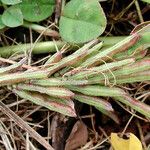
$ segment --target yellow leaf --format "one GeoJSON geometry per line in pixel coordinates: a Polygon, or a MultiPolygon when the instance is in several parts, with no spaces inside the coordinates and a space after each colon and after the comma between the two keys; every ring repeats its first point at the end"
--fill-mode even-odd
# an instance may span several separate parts
{"type": "Polygon", "coordinates": [[[117,134],[118,133],[111,133],[111,143],[114,149],[115,150],[142,150],[142,145],[140,141],[134,134],[130,133],[129,134],[129,138],[127,139],[120,138],[117,134]]]}

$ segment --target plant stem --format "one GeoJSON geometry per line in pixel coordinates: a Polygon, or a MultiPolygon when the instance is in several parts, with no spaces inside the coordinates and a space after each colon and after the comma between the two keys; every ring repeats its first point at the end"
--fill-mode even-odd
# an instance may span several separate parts
{"type": "Polygon", "coordinates": [[[23,27],[30,28],[34,30],[39,33],[42,33],[42,31],[44,35],[55,37],[59,37],[59,35],[57,31],[52,30],[47,27],[42,26],[40,25],[27,22],[24,22],[23,27]]]}
{"type": "Polygon", "coordinates": [[[141,11],[138,1],[139,0],[136,0],[135,3],[135,4],[139,18],[139,19],[141,23],[144,22],[144,21],[141,11]]]}
{"type": "MultiPolygon", "coordinates": [[[[58,49],[61,49],[66,43],[67,42],[57,41],[55,42],[51,41],[47,41],[45,42],[41,42],[37,43],[33,49],[32,53],[34,54],[38,54],[47,53],[56,52],[56,48],[55,48],[57,45],[58,49]]],[[[31,47],[32,49],[32,45],[29,43],[25,44],[22,44],[10,46],[0,47],[0,56],[3,57],[7,57],[14,53],[22,53],[30,49],[31,47]]],[[[124,39],[126,37],[124,36],[119,36],[115,37],[100,37],[100,40],[103,41],[104,41],[104,46],[112,45],[124,39]]],[[[73,46],[73,48],[74,50],[76,46],[73,46]]]]}
{"type": "MultiPolygon", "coordinates": [[[[58,48],[59,49],[64,46],[63,45],[67,44],[64,42],[58,41],[54,42],[52,41],[48,41],[46,42],[41,42],[37,43],[33,49],[33,54],[40,54],[45,53],[56,52],[55,44],[58,48]]],[[[1,47],[0,50],[0,54],[2,57],[6,57],[9,56],[14,53],[22,53],[30,49],[31,47],[32,49],[32,45],[29,43],[27,44],[22,44],[10,46],[1,47]]]]}

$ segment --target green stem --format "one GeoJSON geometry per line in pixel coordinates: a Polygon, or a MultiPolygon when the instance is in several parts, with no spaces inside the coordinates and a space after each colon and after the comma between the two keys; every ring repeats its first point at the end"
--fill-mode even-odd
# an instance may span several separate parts
{"type": "MultiPolygon", "coordinates": [[[[54,42],[52,41],[49,41],[45,42],[41,42],[37,43],[33,49],[32,53],[34,54],[38,54],[47,53],[56,52],[56,48],[55,48],[57,45],[58,49],[61,49],[66,43],[67,42],[58,41],[54,42]]],[[[7,57],[13,54],[14,53],[22,53],[30,49],[32,45],[29,43],[27,44],[22,44],[10,46],[0,47],[0,56],[3,57],[7,57]]],[[[104,41],[104,46],[112,45],[120,41],[126,37],[124,36],[120,36],[116,37],[100,37],[100,40],[103,41],[104,41]]]]}
{"type": "Polygon", "coordinates": [[[59,37],[59,33],[53,30],[49,29],[49,27],[45,27],[40,25],[27,22],[24,22],[23,27],[30,28],[33,30],[34,30],[39,33],[42,34],[43,33],[45,35],[55,37],[59,37]]]}
{"type": "MultiPolygon", "coordinates": [[[[32,52],[34,53],[32,54],[40,54],[45,53],[56,52],[56,50],[55,46],[57,46],[59,50],[64,44],[65,46],[65,42],[57,41],[58,42],[48,41],[46,42],[40,42],[35,45],[32,52]]],[[[7,57],[15,53],[22,53],[30,49],[31,47],[32,49],[32,45],[29,43],[27,44],[22,44],[10,46],[1,47],[0,50],[0,56],[5,57],[7,57]]]]}

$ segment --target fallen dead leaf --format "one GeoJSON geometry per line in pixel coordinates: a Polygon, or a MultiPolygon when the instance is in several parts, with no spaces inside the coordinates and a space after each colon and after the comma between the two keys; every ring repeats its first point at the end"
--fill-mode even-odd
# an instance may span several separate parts
{"type": "Polygon", "coordinates": [[[66,142],[65,149],[66,150],[74,150],[78,148],[79,147],[83,146],[85,143],[86,145],[86,143],[88,139],[88,131],[86,125],[81,121],[77,121],[74,126],[69,137],[68,138],[66,142]]]}

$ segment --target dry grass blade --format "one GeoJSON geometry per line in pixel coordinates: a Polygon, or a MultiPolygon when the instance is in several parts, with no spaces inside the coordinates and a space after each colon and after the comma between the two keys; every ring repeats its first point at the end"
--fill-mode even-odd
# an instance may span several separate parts
{"type": "Polygon", "coordinates": [[[46,65],[50,64],[51,66],[51,64],[59,62],[62,58],[62,53],[63,52],[59,51],[57,52],[46,61],[45,65],[46,65]]]}
{"type": "MultiPolygon", "coordinates": [[[[7,59],[0,57],[0,61],[4,63],[12,64],[16,64],[18,63],[12,60],[8,59],[7,59]]],[[[38,67],[35,67],[24,64],[22,64],[21,67],[25,69],[38,70],[38,67]]],[[[23,60],[24,60],[24,59],[23,58],[23,60]]]]}
{"type": "Polygon", "coordinates": [[[23,120],[11,110],[2,102],[0,102],[0,107],[1,111],[9,117],[18,125],[24,130],[29,133],[30,136],[32,137],[47,149],[50,150],[54,150],[48,142],[33,129],[23,120]]]}
{"type": "Polygon", "coordinates": [[[11,143],[6,133],[7,133],[4,128],[2,124],[0,122],[0,130],[1,134],[0,135],[2,139],[4,145],[6,149],[7,150],[13,150],[12,145],[11,147],[11,143]]]}
{"type": "Polygon", "coordinates": [[[0,70],[0,74],[3,74],[8,73],[14,71],[18,68],[22,66],[26,59],[27,58],[23,59],[19,62],[7,67],[1,68],[0,70]]]}

